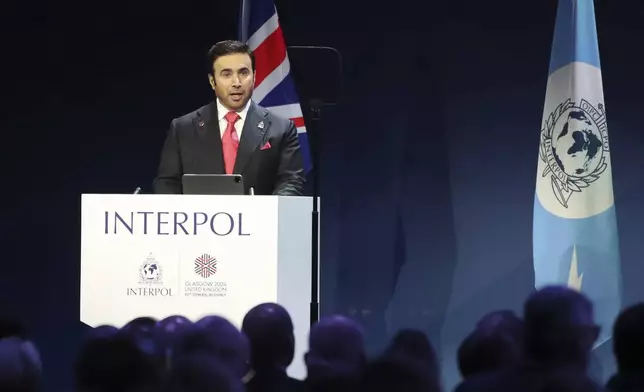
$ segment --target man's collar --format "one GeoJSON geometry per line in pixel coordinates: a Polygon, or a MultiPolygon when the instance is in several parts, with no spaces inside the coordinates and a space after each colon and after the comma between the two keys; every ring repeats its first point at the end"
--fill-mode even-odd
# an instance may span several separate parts
{"type": "MultiPolygon", "coordinates": [[[[224,117],[230,110],[225,107],[220,101],[219,98],[216,98],[217,112],[218,116],[218,120],[221,121],[224,117]]],[[[245,121],[249,109],[251,105],[252,99],[251,100],[250,99],[242,110],[237,112],[239,114],[241,121],[245,121]]]]}

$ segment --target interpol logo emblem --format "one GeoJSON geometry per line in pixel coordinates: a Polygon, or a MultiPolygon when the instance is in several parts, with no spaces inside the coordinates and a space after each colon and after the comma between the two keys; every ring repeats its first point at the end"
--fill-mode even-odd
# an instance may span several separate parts
{"type": "Polygon", "coordinates": [[[160,264],[154,257],[151,252],[139,269],[139,273],[140,283],[160,283],[162,276],[162,269],[160,264]]]}
{"type": "Polygon", "coordinates": [[[606,122],[604,107],[600,102],[596,108],[582,98],[579,104],[569,99],[559,105],[547,118],[541,133],[540,158],[546,164],[541,177],[551,176],[552,192],[560,204],[565,208],[569,208],[569,200],[574,193],[584,192],[593,182],[597,181],[607,168],[606,158],[609,151],[606,122]]]}

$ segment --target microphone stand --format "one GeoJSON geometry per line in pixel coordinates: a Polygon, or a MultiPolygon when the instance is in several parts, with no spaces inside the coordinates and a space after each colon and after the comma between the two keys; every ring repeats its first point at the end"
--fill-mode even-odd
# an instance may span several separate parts
{"type": "Polygon", "coordinates": [[[310,99],[310,106],[311,122],[307,124],[307,134],[311,140],[310,144],[311,168],[311,177],[313,180],[312,194],[313,198],[312,217],[312,232],[311,273],[311,292],[310,315],[310,321],[311,325],[315,324],[319,319],[320,310],[319,307],[319,208],[318,204],[319,190],[319,158],[318,153],[319,141],[318,134],[321,117],[321,109],[323,102],[319,99],[310,99]]]}
{"type": "MultiPolygon", "coordinates": [[[[306,118],[305,112],[305,121],[309,142],[309,146],[311,162],[311,169],[310,176],[313,181],[312,192],[313,199],[312,204],[312,228],[311,277],[311,292],[310,315],[311,326],[319,320],[320,311],[319,300],[319,251],[320,247],[319,234],[319,208],[318,204],[320,171],[319,166],[319,126],[321,119],[321,107],[338,104],[335,102],[326,102],[321,97],[309,99],[309,112],[310,122],[306,118]]],[[[327,52],[337,59],[339,90],[343,91],[342,80],[342,57],[339,51],[335,48],[323,46],[290,46],[286,49],[292,51],[297,50],[301,52],[306,51],[313,53],[327,52]]],[[[320,95],[324,89],[318,87],[315,95],[320,95]]]]}

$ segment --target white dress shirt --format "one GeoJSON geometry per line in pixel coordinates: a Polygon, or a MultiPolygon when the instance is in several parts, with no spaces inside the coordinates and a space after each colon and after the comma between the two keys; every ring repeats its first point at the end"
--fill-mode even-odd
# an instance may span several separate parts
{"type": "MultiPolygon", "coordinates": [[[[230,110],[222,105],[219,99],[217,99],[217,109],[220,132],[220,135],[222,138],[228,125],[228,123],[225,116],[230,110]]],[[[235,129],[240,140],[242,131],[247,115],[251,100],[249,100],[245,107],[240,111],[237,112],[240,117],[240,119],[235,122],[235,129]]]]}

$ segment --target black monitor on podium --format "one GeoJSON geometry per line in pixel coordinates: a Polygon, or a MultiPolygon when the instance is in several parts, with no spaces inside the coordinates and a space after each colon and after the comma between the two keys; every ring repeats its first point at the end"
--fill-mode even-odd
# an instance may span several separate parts
{"type": "Polygon", "coordinates": [[[192,195],[243,195],[245,194],[242,174],[184,174],[182,178],[183,194],[192,195]]]}

